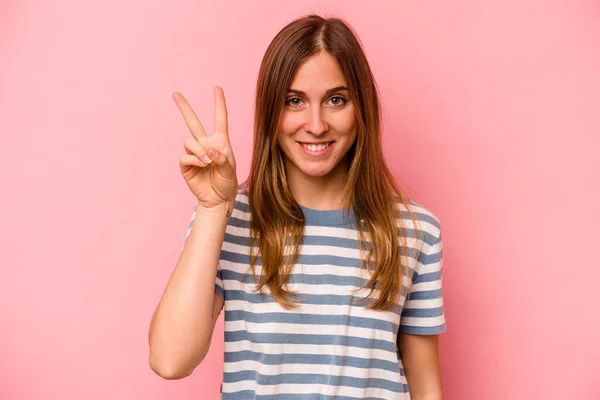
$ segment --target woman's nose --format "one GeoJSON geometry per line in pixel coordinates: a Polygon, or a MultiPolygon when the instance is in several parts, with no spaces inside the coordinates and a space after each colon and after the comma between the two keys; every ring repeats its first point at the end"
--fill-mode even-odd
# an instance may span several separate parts
{"type": "Polygon", "coordinates": [[[323,117],[319,108],[310,110],[309,120],[307,121],[305,130],[309,133],[316,135],[319,135],[327,131],[327,125],[323,117]]]}

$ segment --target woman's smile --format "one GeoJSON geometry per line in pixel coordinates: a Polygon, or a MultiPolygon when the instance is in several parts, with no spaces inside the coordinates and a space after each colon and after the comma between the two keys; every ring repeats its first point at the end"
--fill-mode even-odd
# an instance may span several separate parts
{"type": "Polygon", "coordinates": [[[334,140],[329,142],[312,143],[310,142],[298,142],[302,150],[307,154],[314,156],[319,156],[328,153],[332,147],[334,140]]]}

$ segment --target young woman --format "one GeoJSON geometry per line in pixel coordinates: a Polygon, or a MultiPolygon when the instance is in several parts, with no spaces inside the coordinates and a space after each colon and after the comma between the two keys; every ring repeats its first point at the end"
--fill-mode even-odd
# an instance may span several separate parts
{"type": "Polygon", "coordinates": [[[281,30],[268,47],[259,72],[255,109],[254,143],[251,171],[246,182],[238,187],[236,165],[228,133],[226,105],[222,88],[215,88],[215,133],[208,137],[196,115],[180,93],[173,96],[192,134],[184,140],[185,154],[180,157],[181,173],[197,201],[179,260],[154,315],[150,329],[150,365],[157,374],[170,380],[188,376],[201,362],[209,349],[214,326],[222,308],[225,314],[225,365],[221,390],[223,399],[442,399],[437,335],[446,330],[441,291],[442,249],[440,222],[431,212],[402,194],[385,164],[381,146],[379,101],[373,76],[358,39],[349,26],[339,19],[312,16],[294,21],[281,30]]]}

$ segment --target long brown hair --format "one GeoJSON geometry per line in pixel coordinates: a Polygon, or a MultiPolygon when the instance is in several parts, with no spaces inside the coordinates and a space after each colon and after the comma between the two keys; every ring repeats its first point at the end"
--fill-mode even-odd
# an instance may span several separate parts
{"type": "Polygon", "coordinates": [[[256,280],[255,268],[258,257],[262,259],[262,272],[256,288],[259,292],[266,284],[274,299],[287,309],[298,306],[292,300],[296,295],[287,288],[287,280],[298,257],[303,235],[305,219],[302,210],[292,195],[287,183],[283,155],[277,144],[280,120],[288,90],[299,66],[309,58],[324,50],[336,59],[346,79],[354,107],[357,126],[356,141],[347,154],[349,164],[343,204],[352,205],[358,231],[362,267],[372,272],[370,279],[363,288],[371,289],[368,299],[376,288],[380,295],[366,307],[375,310],[388,310],[396,304],[402,292],[403,275],[407,273],[408,248],[406,231],[398,204],[403,203],[418,233],[417,222],[408,205],[409,201],[399,188],[385,162],[381,146],[380,105],[376,85],[361,44],[350,26],[340,19],[310,15],[289,23],[272,40],[263,58],[258,77],[255,107],[253,152],[251,169],[247,180],[242,186],[248,189],[250,215],[250,268],[256,280]],[[367,253],[366,232],[370,235],[371,246],[367,253]]]}

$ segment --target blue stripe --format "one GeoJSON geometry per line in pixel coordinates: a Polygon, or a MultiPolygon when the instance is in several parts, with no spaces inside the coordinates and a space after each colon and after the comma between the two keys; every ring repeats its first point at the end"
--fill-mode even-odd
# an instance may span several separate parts
{"type": "Polygon", "coordinates": [[[255,394],[255,391],[246,390],[242,391],[222,394],[221,400],[281,400],[282,398],[286,400],[388,400],[390,399],[374,398],[373,397],[367,398],[362,398],[343,396],[328,396],[317,393],[309,394],[298,394],[280,393],[273,395],[261,395],[255,394]]]}
{"type": "Polygon", "coordinates": [[[402,317],[423,318],[432,318],[439,317],[443,315],[443,307],[437,307],[433,308],[429,308],[425,309],[419,308],[406,308],[402,313],[402,317]]]}
{"type": "MultiPolygon", "coordinates": [[[[358,258],[344,257],[325,254],[309,255],[304,254],[300,255],[299,264],[312,265],[320,265],[327,264],[342,267],[349,267],[360,268],[360,261],[358,258]]],[[[241,264],[250,264],[250,258],[248,254],[242,254],[225,250],[221,250],[220,259],[231,262],[241,264]]],[[[257,257],[256,265],[262,266],[262,261],[261,257],[257,257]]],[[[423,261],[425,261],[434,259],[431,256],[423,261]]],[[[434,262],[433,260],[426,263],[434,262]]],[[[373,260],[370,264],[374,264],[373,260]]]]}
{"type": "Polygon", "coordinates": [[[248,203],[246,201],[236,200],[234,203],[234,209],[236,209],[245,213],[249,213],[250,212],[250,208],[248,203]]]}
{"type": "Polygon", "coordinates": [[[231,383],[248,380],[256,381],[258,385],[268,386],[266,385],[293,384],[310,384],[308,385],[320,384],[330,386],[342,386],[358,388],[362,389],[367,388],[376,388],[385,389],[392,392],[401,393],[404,389],[401,383],[378,378],[358,378],[346,376],[311,374],[290,374],[268,375],[264,375],[251,370],[243,371],[231,373],[224,373],[223,383],[231,383]]]}
{"type": "Polygon", "coordinates": [[[215,284],[214,293],[218,295],[221,299],[225,300],[224,290],[217,284],[215,284]]]}
{"type": "Polygon", "coordinates": [[[231,216],[228,222],[228,226],[231,226],[240,228],[244,228],[249,229],[249,222],[248,220],[244,220],[231,216]]]}
{"type": "Polygon", "coordinates": [[[409,299],[406,301],[415,300],[423,300],[438,299],[442,297],[442,292],[441,288],[436,290],[424,291],[419,291],[411,292],[409,295],[409,299]]]}
{"type": "Polygon", "coordinates": [[[397,332],[398,324],[372,318],[343,315],[329,315],[307,314],[289,312],[267,313],[256,313],[240,310],[225,310],[225,322],[244,321],[251,323],[276,323],[299,324],[331,325],[350,326],[364,328],[374,329],[392,333],[397,332]]]}
{"type": "Polygon", "coordinates": [[[225,343],[247,340],[253,343],[259,343],[270,344],[274,343],[281,344],[296,344],[319,345],[334,345],[372,349],[378,349],[396,354],[396,343],[378,339],[368,339],[359,337],[336,335],[293,334],[277,333],[254,333],[243,330],[240,331],[225,331],[225,343]]]}
{"type": "MultiPolygon", "coordinates": [[[[289,277],[289,283],[313,285],[328,285],[361,287],[366,284],[369,280],[356,276],[344,276],[328,274],[318,275],[314,275],[298,273],[292,273],[289,277]]],[[[251,271],[247,273],[241,273],[226,269],[221,270],[223,280],[228,280],[236,282],[241,282],[247,284],[255,284],[251,271]]]]}
{"type": "MultiPolygon", "coordinates": [[[[330,305],[347,305],[353,307],[364,307],[373,303],[377,299],[371,298],[363,300],[361,297],[349,295],[340,295],[326,294],[322,295],[310,294],[302,294],[292,300],[300,304],[314,304],[323,306],[330,305]]],[[[227,289],[227,300],[233,300],[246,301],[255,304],[270,303],[274,303],[275,300],[270,293],[248,293],[239,290],[227,289]]],[[[397,303],[389,311],[400,314],[401,308],[397,303]]],[[[420,294],[425,292],[416,292],[411,295],[411,299],[416,295],[427,296],[420,294]]]]}
{"type": "MultiPolygon", "coordinates": [[[[224,242],[233,244],[237,245],[250,247],[250,239],[247,237],[243,236],[239,236],[231,234],[232,233],[225,232],[224,238],[224,242]]],[[[255,247],[259,246],[256,240],[254,241],[255,247]]]]}
{"type": "Polygon", "coordinates": [[[440,280],[441,280],[441,271],[436,271],[434,272],[422,274],[415,273],[416,275],[414,278],[414,283],[418,283],[433,282],[440,280]]]}
{"type": "Polygon", "coordinates": [[[317,210],[308,208],[304,206],[300,205],[301,210],[303,213],[305,221],[304,222],[305,226],[333,227],[338,226],[356,227],[356,221],[353,208],[332,210],[317,210]]]}
{"type": "Polygon", "coordinates": [[[439,263],[442,257],[442,252],[437,252],[439,253],[431,254],[427,254],[423,253],[419,256],[418,261],[423,265],[427,265],[435,263],[439,263]]]}
{"type": "MultiPolygon", "coordinates": [[[[289,275],[288,283],[315,285],[355,286],[357,288],[365,286],[369,280],[355,275],[342,275],[326,274],[318,275],[298,273],[293,273],[289,275]]],[[[251,271],[243,273],[226,269],[219,269],[217,274],[221,280],[227,280],[249,284],[255,284],[255,281],[251,271]]],[[[409,276],[413,273],[414,270],[405,268],[404,275],[409,276]]],[[[374,289],[378,289],[379,285],[377,280],[375,283],[374,289]]],[[[406,291],[406,286],[403,287],[406,291]]]]}
{"type": "Polygon", "coordinates": [[[446,331],[446,324],[441,325],[432,327],[422,327],[403,325],[400,326],[400,332],[409,334],[422,335],[431,335],[440,334],[446,331]]]}

